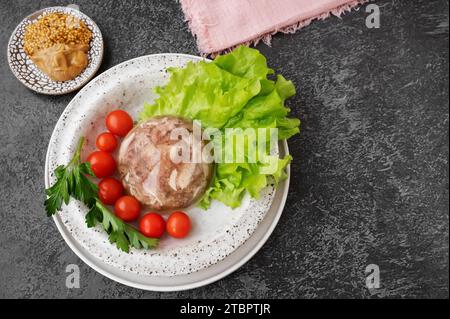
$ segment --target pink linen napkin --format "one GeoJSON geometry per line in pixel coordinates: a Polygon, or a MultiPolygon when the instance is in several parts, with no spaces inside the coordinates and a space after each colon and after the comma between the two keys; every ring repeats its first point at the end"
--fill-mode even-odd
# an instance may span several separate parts
{"type": "Polygon", "coordinates": [[[332,14],[337,16],[368,0],[180,0],[185,17],[189,24],[191,31],[197,39],[198,47],[202,54],[220,53],[241,44],[256,44],[261,40],[270,45],[271,36],[277,32],[292,33],[308,24],[315,19],[324,19],[332,14]]]}

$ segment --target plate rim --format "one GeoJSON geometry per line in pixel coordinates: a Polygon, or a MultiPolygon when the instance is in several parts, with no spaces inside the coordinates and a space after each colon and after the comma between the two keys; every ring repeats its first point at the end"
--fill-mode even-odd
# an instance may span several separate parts
{"type": "MultiPolygon", "coordinates": [[[[121,277],[106,270],[96,264],[102,264],[106,267],[113,267],[97,259],[80,245],[80,248],[76,247],[75,239],[67,233],[62,222],[59,218],[58,214],[53,215],[52,218],[56,225],[59,232],[68,246],[83,262],[96,271],[106,277],[127,286],[148,291],[164,292],[183,291],[198,288],[215,282],[224,278],[240,268],[245,264],[261,249],[273,232],[278,223],[284,209],[289,190],[290,182],[290,163],[286,168],[287,179],[283,182],[285,185],[281,198],[274,217],[267,230],[264,234],[244,257],[221,272],[210,277],[189,283],[170,286],[162,286],[144,283],[140,283],[121,277]]],[[[50,147],[56,135],[56,129],[63,120],[64,115],[69,107],[78,97],[78,95],[89,89],[90,86],[85,86],[74,96],[64,109],[57,121],[50,137],[46,153],[44,171],[45,187],[49,188],[49,165],[50,147]]],[[[157,53],[137,57],[124,61],[112,67],[97,75],[92,81],[94,81],[107,72],[123,64],[129,63],[134,60],[156,56],[184,56],[198,60],[210,60],[204,57],[180,53],[157,53]]],[[[283,145],[285,156],[290,154],[287,141],[285,139],[279,142],[283,145]]],[[[240,247],[246,244],[254,236],[252,234],[240,247]]],[[[199,272],[207,270],[208,268],[197,271],[199,272]]],[[[218,262],[221,263],[229,256],[218,262]]],[[[256,229],[261,226],[259,224],[256,229]]]]}
{"type": "Polygon", "coordinates": [[[6,48],[7,52],[7,56],[8,66],[10,70],[16,79],[26,87],[34,92],[41,94],[53,96],[58,96],[66,94],[71,93],[85,86],[97,73],[103,61],[105,46],[101,30],[94,20],[86,14],[80,10],[79,10],[65,6],[51,6],[41,9],[37,10],[23,18],[19,23],[14,29],[9,38],[6,48]],[[38,90],[27,83],[19,79],[15,71],[10,64],[12,64],[11,57],[9,49],[14,36],[17,32],[20,25],[26,20],[30,20],[32,16],[39,13],[40,14],[51,9],[63,9],[76,10],[83,15],[89,19],[92,24],[97,30],[99,34],[101,42],[101,47],[99,53],[99,63],[95,67],[91,73],[87,76],[85,80],[81,82],[77,85],[69,89],[57,92],[53,91],[44,91],[38,90]]]}

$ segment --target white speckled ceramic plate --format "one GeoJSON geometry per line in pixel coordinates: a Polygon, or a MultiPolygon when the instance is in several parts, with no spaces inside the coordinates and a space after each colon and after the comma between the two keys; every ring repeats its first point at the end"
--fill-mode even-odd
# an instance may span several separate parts
{"type": "MultiPolygon", "coordinates": [[[[110,244],[104,231],[100,228],[88,229],[85,224],[84,217],[87,211],[83,205],[73,201],[54,217],[54,221],[69,246],[90,266],[106,276],[127,285],[147,290],[168,291],[188,289],[198,287],[220,279],[238,268],[254,255],[267,239],[274,228],[282,212],[287,194],[289,178],[275,190],[271,186],[266,189],[259,200],[245,198],[241,207],[233,210],[216,201],[207,212],[193,206],[185,211],[191,216],[193,227],[189,236],[183,240],[163,237],[157,249],[151,250],[133,250],[128,254],[120,251],[114,246],[110,244]]],[[[125,109],[135,118],[145,102],[151,102],[155,97],[152,88],[166,83],[168,76],[166,71],[168,67],[184,66],[187,62],[202,60],[198,57],[179,54],[156,54],[137,58],[115,66],[94,79],[77,94],[64,111],[59,120],[52,135],[47,153],[45,175],[46,187],[54,183],[55,179],[52,173],[56,166],[68,162],[75,148],[79,137],[83,135],[87,138],[82,157],[94,149],[95,135],[105,130],[104,121],[106,114],[113,109],[120,108],[125,109]]],[[[282,157],[288,153],[287,142],[282,142],[279,146],[279,152],[282,157]]]]}
{"type": "Polygon", "coordinates": [[[87,83],[95,74],[99,68],[102,62],[104,46],[101,31],[92,19],[74,8],[68,7],[50,7],[35,12],[27,17],[16,27],[9,40],[7,52],[8,62],[11,70],[18,80],[30,89],[42,94],[55,95],[65,94],[77,90],[87,83]],[[72,80],[61,82],[51,80],[48,76],[38,69],[24,51],[23,47],[25,27],[34,22],[42,16],[53,12],[60,12],[70,14],[82,20],[92,32],[93,36],[88,54],[89,60],[89,64],[82,73],[72,80]]]}

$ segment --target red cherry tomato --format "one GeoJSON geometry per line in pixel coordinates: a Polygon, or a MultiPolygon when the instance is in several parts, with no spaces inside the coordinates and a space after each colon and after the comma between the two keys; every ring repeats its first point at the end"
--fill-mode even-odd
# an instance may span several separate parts
{"type": "Polygon", "coordinates": [[[179,211],[176,211],[170,215],[167,221],[166,228],[169,235],[176,238],[182,238],[187,236],[191,228],[191,224],[189,216],[183,212],[179,211]]]}
{"type": "Polygon", "coordinates": [[[108,132],[104,132],[104,133],[99,134],[96,140],[96,145],[98,149],[107,152],[111,152],[115,150],[117,146],[117,142],[116,138],[112,133],[108,132]]]}
{"type": "Polygon", "coordinates": [[[139,228],[142,234],[146,236],[147,237],[156,238],[160,238],[163,234],[165,230],[166,226],[166,223],[163,217],[156,213],[152,212],[143,216],[139,224],[139,228]]]}
{"type": "Polygon", "coordinates": [[[88,156],[87,160],[91,165],[91,167],[96,177],[101,178],[111,176],[114,172],[116,168],[116,163],[114,159],[110,153],[103,151],[95,151],[88,156]]]}
{"type": "Polygon", "coordinates": [[[114,134],[122,137],[126,135],[133,127],[133,121],[130,115],[126,112],[122,110],[116,110],[109,113],[106,118],[106,126],[110,132],[114,134]]]}
{"type": "Polygon", "coordinates": [[[139,202],[136,198],[132,196],[127,195],[121,197],[116,201],[115,206],[115,215],[125,221],[128,222],[134,221],[139,217],[141,206],[139,202]]]}
{"type": "Polygon", "coordinates": [[[99,197],[101,201],[105,204],[110,205],[114,205],[119,198],[123,195],[123,187],[121,182],[114,178],[105,178],[100,182],[98,186],[99,190],[99,197]]]}

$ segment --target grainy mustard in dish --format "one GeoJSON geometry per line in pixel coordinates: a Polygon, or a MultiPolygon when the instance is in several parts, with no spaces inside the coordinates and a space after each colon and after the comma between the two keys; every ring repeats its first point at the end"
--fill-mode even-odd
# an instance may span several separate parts
{"type": "Polygon", "coordinates": [[[89,45],[92,38],[92,33],[84,22],[75,17],[74,16],[62,13],[50,13],[43,16],[35,22],[26,27],[24,38],[24,51],[30,56],[36,53],[37,51],[48,48],[56,44],[73,44],[89,45]]]}
{"type": "Polygon", "coordinates": [[[92,38],[92,33],[83,21],[71,15],[62,13],[50,13],[43,16],[33,23],[26,27],[24,38],[24,50],[38,68],[49,76],[53,81],[67,81],[75,78],[85,69],[88,64],[88,58],[89,44],[92,38]]]}

